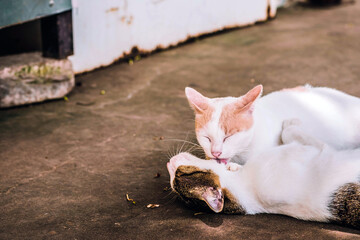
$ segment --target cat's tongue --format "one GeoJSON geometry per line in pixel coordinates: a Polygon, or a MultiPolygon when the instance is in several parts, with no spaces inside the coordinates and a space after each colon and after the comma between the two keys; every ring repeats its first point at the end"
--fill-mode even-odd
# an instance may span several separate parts
{"type": "Polygon", "coordinates": [[[222,163],[226,165],[227,164],[227,160],[229,159],[216,159],[219,164],[223,164],[222,163]]]}

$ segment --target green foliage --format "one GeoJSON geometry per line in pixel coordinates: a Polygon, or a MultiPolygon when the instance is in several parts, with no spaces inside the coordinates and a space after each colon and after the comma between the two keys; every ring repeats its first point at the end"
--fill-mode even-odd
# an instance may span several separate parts
{"type": "Polygon", "coordinates": [[[57,67],[49,65],[43,64],[41,65],[30,66],[30,65],[22,67],[19,71],[15,72],[14,75],[20,80],[33,79],[30,83],[45,83],[52,82],[53,75],[57,76],[61,75],[61,68],[57,66],[57,67]]]}

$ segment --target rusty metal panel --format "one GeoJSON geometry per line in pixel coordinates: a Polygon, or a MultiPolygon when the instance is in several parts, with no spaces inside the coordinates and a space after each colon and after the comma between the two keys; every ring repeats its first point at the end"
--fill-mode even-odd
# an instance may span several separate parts
{"type": "Polygon", "coordinates": [[[108,65],[120,58],[126,56],[135,47],[141,52],[150,52],[158,48],[164,48],[181,43],[192,37],[214,32],[228,28],[250,25],[260,21],[265,21],[270,17],[274,17],[278,6],[282,0],[181,0],[107,0],[101,1],[73,0],[74,55],[70,57],[76,73],[88,71],[99,67],[108,65]]]}

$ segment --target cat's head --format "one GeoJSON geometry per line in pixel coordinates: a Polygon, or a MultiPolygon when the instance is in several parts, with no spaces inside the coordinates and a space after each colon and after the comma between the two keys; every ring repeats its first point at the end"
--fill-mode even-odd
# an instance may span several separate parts
{"type": "Polygon", "coordinates": [[[258,85],[244,95],[237,98],[233,97],[215,98],[209,98],[204,96],[192,88],[186,87],[185,92],[191,108],[195,111],[195,129],[198,142],[204,150],[208,158],[219,160],[225,162],[240,153],[246,151],[252,139],[253,114],[255,101],[260,97],[263,89],[262,85],[258,85]]]}
{"type": "Polygon", "coordinates": [[[229,190],[221,187],[220,178],[214,171],[207,169],[203,169],[197,166],[191,165],[181,165],[188,163],[178,162],[176,164],[177,159],[181,161],[185,154],[182,153],[177,156],[174,156],[167,165],[170,176],[170,183],[172,188],[189,207],[203,211],[207,211],[211,210],[217,213],[221,212],[243,214],[245,213],[242,207],[237,202],[229,190]]]}
{"type": "Polygon", "coordinates": [[[178,194],[185,203],[191,207],[199,209],[204,210],[210,209],[217,213],[222,211],[224,206],[224,196],[219,183],[219,179],[217,175],[212,172],[208,170],[202,170],[196,167],[192,166],[185,166],[183,165],[178,167],[175,173],[175,177],[173,181],[173,188],[178,194]]]}

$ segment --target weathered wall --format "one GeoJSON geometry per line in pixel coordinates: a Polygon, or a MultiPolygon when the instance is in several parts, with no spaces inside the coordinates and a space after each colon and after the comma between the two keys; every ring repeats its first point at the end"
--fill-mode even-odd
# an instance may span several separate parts
{"type": "Polygon", "coordinates": [[[198,0],[131,0],[106,0],[102,1],[88,0],[72,0],[73,10],[74,48],[74,55],[70,57],[76,73],[88,71],[98,67],[108,65],[129,52],[134,46],[143,51],[152,51],[158,47],[165,48],[183,41],[191,37],[213,32],[226,28],[249,25],[259,21],[267,20],[269,7],[271,17],[275,16],[277,7],[284,1],[280,0],[198,0]]]}

